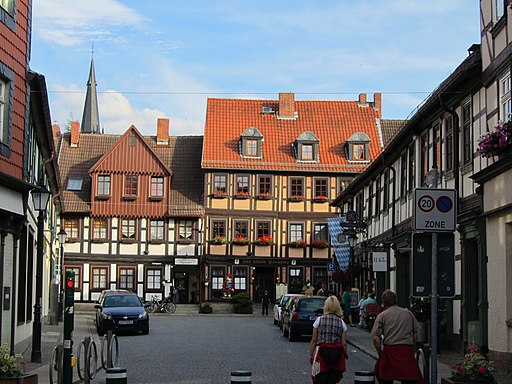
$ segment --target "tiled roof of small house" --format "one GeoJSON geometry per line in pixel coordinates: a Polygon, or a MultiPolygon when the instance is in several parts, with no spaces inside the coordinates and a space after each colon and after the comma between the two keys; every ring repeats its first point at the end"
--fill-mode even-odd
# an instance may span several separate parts
{"type": "MultiPolygon", "coordinates": [[[[170,216],[187,217],[199,217],[203,215],[204,209],[202,204],[203,194],[203,174],[200,166],[200,162],[203,139],[201,136],[170,136],[168,145],[157,145],[156,136],[143,136],[147,143],[160,160],[164,164],[172,171],[169,212],[170,216]]],[[[70,134],[66,133],[61,136],[62,140],[60,147],[59,162],[61,177],[63,209],[64,213],[90,214],[91,208],[91,179],[89,172],[93,167],[117,142],[122,136],[106,134],[101,135],[80,133],[79,143],[77,147],[70,147],[70,134]],[[68,178],[82,179],[82,187],[80,191],[70,191],[66,189],[68,178]]]]}
{"type": "Polygon", "coordinates": [[[282,117],[279,110],[280,100],[272,100],[222,99],[208,98],[202,164],[204,169],[244,169],[282,171],[341,172],[360,172],[365,169],[369,162],[357,162],[346,160],[346,142],[355,132],[364,132],[370,139],[370,160],[376,158],[382,150],[382,142],[378,123],[381,113],[379,93],[377,103],[366,103],[366,95],[358,101],[304,101],[294,100],[292,95],[292,108],[295,113],[292,117],[282,117]],[[312,133],[319,139],[319,162],[297,162],[293,144],[306,130],[312,133]],[[249,128],[256,128],[263,136],[261,157],[255,158],[241,157],[239,148],[241,136],[249,128]]]}
{"type": "Polygon", "coordinates": [[[407,120],[399,120],[383,119],[380,121],[384,148],[385,148],[405,125],[407,122],[407,120]]]}

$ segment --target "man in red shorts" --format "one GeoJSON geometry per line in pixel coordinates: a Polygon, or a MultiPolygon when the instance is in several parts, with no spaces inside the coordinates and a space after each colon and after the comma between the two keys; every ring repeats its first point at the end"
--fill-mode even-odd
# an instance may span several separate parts
{"type": "Polygon", "coordinates": [[[414,356],[418,334],[418,324],[416,319],[412,313],[408,310],[397,306],[397,298],[395,293],[390,290],[386,290],[382,295],[384,310],[376,318],[371,332],[374,346],[379,356],[375,366],[375,374],[380,384],[392,384],[394,379],[404,383],[416,383],[423,384],[423,378],[414,356]],[[381,347],[381,336],[383,336],[383,342],[381,347]]]}

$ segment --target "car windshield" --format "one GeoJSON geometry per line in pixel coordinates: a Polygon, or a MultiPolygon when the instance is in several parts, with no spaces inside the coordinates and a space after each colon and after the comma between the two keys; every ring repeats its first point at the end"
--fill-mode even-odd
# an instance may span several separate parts
{"type": "Polygon", "coordinates": [[[104,303],[104,307],[138,307],[142,305],[138,297],[134,295],[114,295],[106,297],[104,303]]]}
{"type": "Polygon", "coordinates": [[[308,299],[300,300],[297,307],[297,310],[307,312],[315,312],[318,310],[323,310],[325,299],[318,298],[320,299],[308,299]]]}

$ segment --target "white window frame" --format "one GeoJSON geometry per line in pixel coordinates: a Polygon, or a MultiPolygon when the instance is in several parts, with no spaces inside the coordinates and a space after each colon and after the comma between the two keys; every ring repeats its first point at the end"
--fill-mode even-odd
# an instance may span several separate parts
{"type": "Polygon", "coordinates": [[[511,87],[511,75],[512,74],[508,73],[500,78],[499,83],[499,89],[500,111],[500,119],[504,122],[508,121],[511,117],[512,110],[511,87]]]}

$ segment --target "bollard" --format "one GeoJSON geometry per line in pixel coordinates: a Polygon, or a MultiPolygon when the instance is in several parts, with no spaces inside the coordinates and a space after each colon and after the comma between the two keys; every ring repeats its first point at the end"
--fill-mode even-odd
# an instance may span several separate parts
{"type": "Polygon", "coordinates": [[[374,373],[373,371],[356,371],[354,375],[354,384],[375,384],[374,373]]]}
{"type": "Polygon", "coordinates": [[[252,373],[248,371],[235,371],[231,372],[231,384],[243,383],[247,384],[252,382],[252,373]]]}
{"type": "Polygon", "coordinates": [[[106,371],[106,384],[127,384],[127,372],[126,368],[117,367],[115,368],[107,368],[106,371]]]}

